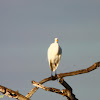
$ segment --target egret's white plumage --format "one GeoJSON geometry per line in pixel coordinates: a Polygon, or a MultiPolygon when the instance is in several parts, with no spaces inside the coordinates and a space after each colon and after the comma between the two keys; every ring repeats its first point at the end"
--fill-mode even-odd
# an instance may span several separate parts
{"type": "Polygon", "coordinates": [[[57,68],[59,64],[61,58],[62,50],[58,43],[58,38],[55,38],[54,44],[53,42],[48,49],[48,60],[51,71],[55,71],[57,68]]]}

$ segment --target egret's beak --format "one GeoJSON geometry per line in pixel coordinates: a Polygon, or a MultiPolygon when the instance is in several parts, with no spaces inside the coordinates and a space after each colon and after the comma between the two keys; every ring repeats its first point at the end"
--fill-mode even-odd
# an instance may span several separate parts
{"type": "Polygon", "coordinates": [[[58,42],[58,39],[55,41],[58,42]]]}

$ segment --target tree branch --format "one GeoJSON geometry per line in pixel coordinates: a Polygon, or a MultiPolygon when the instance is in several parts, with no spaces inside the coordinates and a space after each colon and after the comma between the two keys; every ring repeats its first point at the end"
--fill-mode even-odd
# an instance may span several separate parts
{"type": "MultiPolygon", "coordinates": [[[[32,81],[32,83],[33,85],[46,91],[53,92],[61,95],[64,96],[68,97],[69,95],[70,94],[66,92],[65,89],[61,91],[60,90],[60,89],[53,88],[51,87],[47,87],[43,85],[42,85],[39,83],[35,81],[32,81]]],[[[68,99],[71,100],[72,100],[72,99],[68,99]]],[[[75,99],[73,99],[73,100],[74,100],[75,99]]]]}
{"type": "Polygon", "coordinates": [[[59,81],[59,83],[65,87],[67,89],[63,89],[62,92],[62,93],[68,97],[68,100],[78,100],[72,92],[72,89],[67,82],[66,83],[62,77],[59,81]]]}
{"type": "Polygon", "coordinates": [[[53,88],[44,86],[45,85],[42,85],[39,83],[35,81],[32,81],[32,84],[37,87],[45,90],[48,91],[60,94],[62,95],[62,91],[61,93],[60,89],[53,88]]]}
{"type": "Polygon", "coordinates": [[[85,69],[75,71],[66,73],[61,73],[56,76],[59,78],[60,78],[68,76],[72,76],[86,73],[90,72],[98,68],[99,66],[100,68],[100,62],[97,62],[95,63],[91,66],[85,69]]]}
{"type": "Polygon", "coordinates": [[[5,87],[0,85],[0,92],[9,97],[14,98],[20,100],[30,100],[30,99],[20,94],[18,91],[14,91],[5,87]]]}
{"type": "Polygon", "coordinates": [[[67,89],[63,89],[61,92],[60,89],[53,88],[49,87],[44,87],[46,86],[42,85],[39,83],[35,81],[32,81],[32,84],[37,87],[40,88],[41,88],[47,91],[53,92],[59,94],[63,96],[65,96],[69,99],[67,100],[77,100],[79,99],[75,98],[75,96],[72,92],[72,88],[63,80],[65,79],[60,79],[59,82],[67,89]]]}
{"type": "MultiPolygon", "coordinates": [[[[99,66],[100,68],[100,62],[97,62],[95,63],[91,66],[85,69],[75,71],[66,73],[62,73],[58,74],[55,76],[46,78],[39,82],[41,84],[42,84],[48,81],[53,80],[59,79],[64,77],[77,75],[80,74],[82,74],[90,72],[98,68],[99,66]]],[[[29,98],[37,91],[38,87],[35,87],[25,96],[29,98]]]]}
{"type": "MultiPolygon", "coordinates": [[[[37,91],[38,87],[34,87],[26,96],[28,98],[29,98],[37,91]]],[[[49,78],[46,78],[39,82],[41,84],[42,84],[48,81],[52,80],[52,77],[47,77],[49,78]]],[[[56,80],[56,79],[55,78],[55,80],[56,80]]]]}
{"type": "MultiPolygon", "coordinates": [[[[72,76],[80,74],[82,74],[90,72],[98,68],[99,66],[100,68],[100,62],[97,62],[95,63],[91,66],[85,69],[75,71],[66,73],[62,73],[58,74],[55,76],[46,78],[39,82],[41,84],[42,84],[48,81],[53,80],[60,79],[59,82],[67,89],[62,89],[64,90],[60,91],[54,88],[50,89],[52,88],[47,88],[47,90],[51,91],[55,91],[55,93],[61,93],[61,95],[66,95],[68,98],[68,100],[79,100],[77,99],[72,99],[76,97],[75,96],[72,92],[72,90],[70,86],[62,79],[63,77],[72,76]]],[[[29,100],[30,97],[37,91],[38,87],[34,87],[26,96],[26,97],[22,95],[17,91],[14,91],[5,87],[0,85],[0,92],[9,97],[14,98],[20,100],[29,100]]]]}

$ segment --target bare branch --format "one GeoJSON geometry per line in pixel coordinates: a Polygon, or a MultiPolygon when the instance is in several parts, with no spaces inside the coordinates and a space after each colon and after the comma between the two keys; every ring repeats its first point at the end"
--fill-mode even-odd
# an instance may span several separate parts
{"type": "MultiPolygon", "coordinates": [[[[28,98],[29,98],[37,91],[38,87],[34,87],[26,96],[28,98]]],[[[42,84],[48,81],[52,80],[52,77],[47,77],[49,78],[46,78],[39,82],[41,84],[42,84]]]]}
{"type": "Polygon", "coordinates": [[[68,85],[69,84],[65,82],[63,78],[62,77],[59,81],[59,83],[65,87],[67,89],[63,89],[62,92],[62,93],[68,97],[68,100],[78,100],[72,92],[72,88],[68,85]]]}
{"type": "MultiPolygon", "coordinates": [[[[68,95],[68,90],[69,92],[71,95],[71,97],[70,95],[68,99],[70,100],[74,100],[69,98],[73,98],[74,96],[72,92],[72,90],[70,86],[66,86],[69,85],[63,80],[62,84],[60,81],[62,81],[61,78],[69,76],[74,76],[75,75],[87,73],[92,71],[96,69],[100,66],[100,62],[96,62],[96,63],[89,67],[85,69],[75,71],[66,73],[61,73],[55,76],[46,78],[39,82],[41,84],[42,84],[48,81],[53,80],[60,79],[59,83],[60,82],[66,89],[62,90],[61,93],[63,93],[64,96],[65,94],[68,95]]],[[[38,87],[34,87],[26,96],[26,97],[22,95],[17,91],[14,91],[5,87],[0,85],[0,92],[9,97],[21,100],[29,100],[30,97],[37,91],[38,87]]],[[[78,99],[73,99],[76,100],[78,99]]]]}
{"type": "Polygon", "coordinates": [[[14,98],[20,100],[30,100],[30,99],[20,94],[18,91],[14,91],[5,87],[0,85],[0,92],[9,97],[14,98]]]}
{"type": "Polygon", "coordinates": [[[37,87],[47,91],[56,93],[67,97],[69,94],[68,95],[66,91],[65,90],[65,89],[61,91],[60,90],[60,89],[53,88],[44,86],[45,85],[42,85],[39,83],[35,81],[32,81],[32,84],[37,87]]]}
{"type": "Polygon", "coordinates": [[[55,88],[47,87],[43,85],[42,85],[39,83],[35,81],[32,81],[32,84],[37,87],[41,88],[47,91],[58,93],[62,94],[61,93],[61,91],[60,90],[55,88]]]}
{"type": "Polygon", "coordinates": [[[66,73],[61,73],[56,76],[59,78],[60,78],[68,76],[72,76],[86,73],[90,72],[98,68],[99,66],[100,68],[100,62],[97,62],[95,63],[91,66],[85,69],[75,71],[66,73]]]}
{"type": "MultiPolygon", "coordinates": [[[[67,76],[74,76],[75,75],[87,73],[92,71],[98,68],[99,66],[100,68],[100,62],[97,62],[95,63],[91,66],[85,69],[75,71],[66,73],[62,73],[58,74],[55,76],[46,78],[39,82],[41,84],[42,84],[48,81],[53,80],[59,79],[67,76]]],[[[28,98],[29,98],[37,91],[38,87],[34,87],[26,96],[28,98]]]]}

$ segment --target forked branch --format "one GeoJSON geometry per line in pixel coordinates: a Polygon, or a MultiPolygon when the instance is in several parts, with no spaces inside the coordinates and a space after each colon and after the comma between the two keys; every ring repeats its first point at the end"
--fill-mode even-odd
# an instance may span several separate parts
{"type": "Polygon", "coordinates": [[[40,83],[33,81],[32,82],[33,85],[39,88],[43,88],[41,89],[52,92],[59,94],[63,96],[66,96],[68,100],[78,100],[72,92],[72,88],[63,80],[65,79],[61,79],[60,78],[59,83],[63,85],[66,89],[64,89],[62,90],[50,87],[46,87],[46,86],[40,84],[40,83]]]}
{"type": "MultiPolygon", "coordinates": [[[[87,73],[92,71],[98,68],[99,66],[100,68],[100,62],[97,62],[95,63],[91,66],[85,69],[83,69],[71,72],[65,73],[61,73],[56,75],[58,76],[53,76],[53,80],[59,79],[64,77],[77,75],[87,73]]],[[[25,96],[29,98],[37,91],[38,87],[35,87],[25,96]]],[[[42,84],[48,81],[52,80],[52,77],[47,77],[49,78],[46,78],[39,82],[41,84],[42,84]]]]}
{"type": "MultiPolygon", "coordinates": [[[[75,71],[66,73],[62,73],[58,74],[55,76],[46,78],[39,82],[39,84],[41,84],[42,86],[42,84],[51,80],[54,80],[59,79],[59,81],[66,89],[61,90],[63,91],[58,91],[60,90],[53,88],[54,89],[50,89],[50,90],[54,91],[53,90],[57,93],[61,93],[61,95],[67,95],[65,96],[69,99],[67,100],[78,100],[74,97],[76,96],[72,93],[72,90],[70,86],[63,80],[63,77],[72,76],[86,73],[90,72],[98,68],[99,66],[100,68],[100,62],[97,62],[95,63],[91,66],[85,69],[75,71]],[[76,99],[73,99],[74,98],[76,99]]],[[[5,87],[0,85],[0,92],[9,97],[10,97],[20,100],[29,100],[30,97],[37,91],[38,87],[34,87],[26,96],[21,95],[18,91],[14,91],[5,87]]],[[[49,90],[49,89],[48,87],[47,90],[49,90]]]]}
{"type": "Polygon", "coordinates": [[[65,82],[63,78],[60,78],[59,83],[65,87],[66,88],[62,90],[63,95],[65,95],[68,99],[69,100],[78,100],[73,93],[72,89],[67,82],[65,82]]]}

